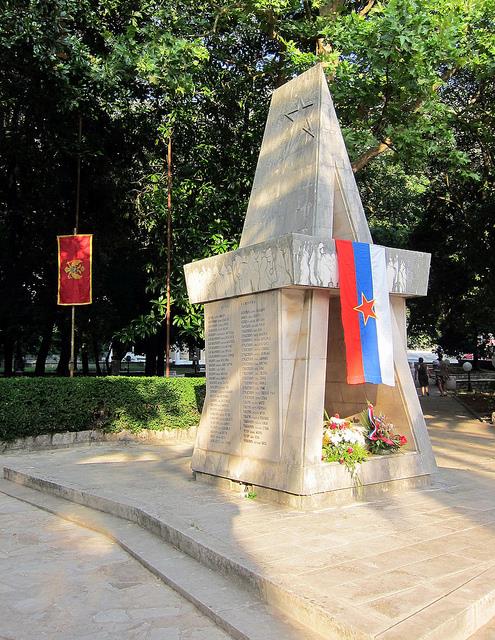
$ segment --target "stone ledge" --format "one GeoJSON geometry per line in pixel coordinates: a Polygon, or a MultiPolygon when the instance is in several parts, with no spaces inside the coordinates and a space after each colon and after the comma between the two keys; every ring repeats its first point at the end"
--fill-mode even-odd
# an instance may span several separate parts
{"type": "Polygon", "coordinates": [[[0,441],[0,453],[5,453],[22,450],[29,451],[64,448],[81,444],[93,444],[113,442],[128,443],[140,443],[158,445],[173,441],[194,441],[197,433],[197,426],[184,429],[165,429],[160,431],[152,430],[142,430],[138,432],[132,432],[125,430],[115,433],[108,433],[98,429],[73,432],[64,432],[19,438],[11,442],[0,441]]]}
{"type": "MultiPolygon", "coordinates": [[[[312,508],[310,504],[339,504],[355,500],[357,495],[356,482],[344,465],[322,462],[302,468],[295,465],[281,465],[277,462],[265,461],[263,465],[256,465],[249,469],[249,474],[243,469],[240,457],[202,449],[196,446],[192,458],[192,468],[194,472],[231,480],[236,483],[264,488],[265,493],[269,486],[273,491],[265,495],[269,501],[285,504],[299,508],[312,508]],[[329,495],[335,494],[334,499],[329,495]],[[298,498],[291,499],[291,495],[298,498]]],[[[362,494],[368,495],[366,487],[371,486],[369,495],[376,496],[391,490],[424,487],[430,482],[428,478],[434,471],[424,460],[420,453],[413,451],[384,455],[375,455],[356,467],[356,477],[362,494]],[[414,481],[415,477],[421,478],[416,485],[414,481]]]]}
{"type": "MultiPolygon", "coordinates": [[[[244,247],[234,251],[190,263],[184,266],[189,298],[192,303],[202,303],[287,287],[304,287],[337,290],[339,286],[335,240],[324,237],[316,237],[292,233],[272,240],[244,247]]],[[[430,262],[430,254],[386,247],[387,274],[390,293],[406,297],[425,296],[427,291],[430,262]]]]}
{"type": "Polygon", "coordinates": [[[247,484],[197,471],[193,471],[195,480],[246,496],[250,493],[255,493],[260,499],[277,504],[300,510],[311,510],[334,506],[343,505],[358,501],[376,499],[381,497],[385,494],[427,488],[431,485],[431,477],[427,475],[405,478],[335,490],[306,495],[292,494],[288,492],[255,485],[247,484]]]}

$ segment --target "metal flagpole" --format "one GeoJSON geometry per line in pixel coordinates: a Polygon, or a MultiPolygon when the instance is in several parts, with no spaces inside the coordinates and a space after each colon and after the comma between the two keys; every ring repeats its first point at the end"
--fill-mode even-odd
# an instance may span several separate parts
{"type": "MultiPolygon", "coordinates": [[[[77,235],[78,231],[79,221],[80,197],[80,187],[81,165],[81,150],[82,128],[82,116],[79,115],[78,145],[77,168],[76,196],[75,217],[74,235],[77,235]]],[[[69,366],[69,371],[70,377],[74,377],[75,363],[75,305],[72,305],[71,322],[71,352],[69,366]]]]}
{"type": "Polygon", "coordinates": [[[171,318],[170,309],[170,290],[171,268],[171,254],[172,244],[171,240],[172,228],[172,221],[171,217],[172,205],[171,195],[172,191],[172,133],[171,131],[168,141],[167,166],[167,184],[168,188],[167,199],[167,263],[166,286],[166,363],[165,376],[170,377],[170,322],[171,318]]]}

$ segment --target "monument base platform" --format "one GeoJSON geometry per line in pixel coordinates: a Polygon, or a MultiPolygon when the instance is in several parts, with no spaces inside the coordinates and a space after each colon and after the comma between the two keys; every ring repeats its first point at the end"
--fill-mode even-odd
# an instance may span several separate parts
{"type": "MultiPolygon", "coordinates": [[[[274,630],[260,614],[262,604],[250,605],[252,593],[293,621],[311,628],[298,639],[310,640],[312,632],[337,640],[466,640],[495,615],[495,569],[492,556],[495,545],[495,506],[493,446],[494,433],[467,418],[453,430],[451,420],[446,421],[437,440],[444,467],[432,476],[432,489],[385,494],[381,499],[357,503],[351,508],[323,508],[312,511],[298,511],[243,497],[191,479],[191,446],[184,442],[157,446],[112,443],[2,456],[5,478],[41,491],[40,497],[63,496],[59,513],[68,519],[80,517],[80,504],[94,509],[100,525],[103,512],[116,516],[126,549],[130,549],[130,521],[153,533],[152,545],[137,532],[135,554],[147,557],[147,567],[160,572],[176,585],[190,584],[195,602],[216,620],[230,622],[229,635],[242,621],[244,637],[266,640],[293,637],[274,630]],[[182,570],[176,559],[157,547],[161,538],[209,568],[210,577],[182,570]],[[479,447],[468,456],[459,432],[476,434],[479,447]],[[232,591],[241,588],[249,591],[241,605],[232,600],[232,591]],[[216,589],[218,574],[232,582],[229,586],[216,589]],[[460,468],[452,468],[454,457],[460,468]]],[[[462,409],[453,405],[452,419],[459,420],[462,409]]],[[[441,412],[450,400],[443,398],[437,402],[441,412]]]]}
{"type": "Polygon", "coordinates": [[[397,493],[409,490],[426,488],[431,485],[431,476],[427,475],[404,478],[371,484],[357,486],[305,495],[300,495],[256,485],[246,483],[197,471],[193,471],[194,480],[215,486],[221,489],[232,491],[243,496],[256,498],[302,511],[346,504],[357,501],[366,501],[379,498],[388,493],[397,493]]]}
{"type": "Polygon", "coordinates": [[[425,487],[429,485],[431,474],[421,455],[413,451],[370,456],[366,462],[357,466],[353,475],[343,464],[319,461],[313,464],[302,465],[294,464],[289,465],[271,461],[249,461],[249,465],[241,457],[210,451],[204,451],[195,446],[191,467],[196,478],[239,493],[253,492],[259,497],[268,501],[304,510],[378,498],[384,494],[425,487]]]}

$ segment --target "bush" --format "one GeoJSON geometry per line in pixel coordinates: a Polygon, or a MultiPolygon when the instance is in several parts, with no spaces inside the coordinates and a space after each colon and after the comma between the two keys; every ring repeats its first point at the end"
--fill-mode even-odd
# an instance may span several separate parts
{"type": "Polygon", "coordinates": [[[0,379],[0,440],[9,441],[19,437],[32,436],[54,432],[87,430],[97,428],[107,431],[119,431],[125,429],[135,432],[144,428],[157,430],[187,428],[198,424],[205,393],[205,379],[191,378],[133,378],[115,377],[95,378],[22,378],[0,379]]]}

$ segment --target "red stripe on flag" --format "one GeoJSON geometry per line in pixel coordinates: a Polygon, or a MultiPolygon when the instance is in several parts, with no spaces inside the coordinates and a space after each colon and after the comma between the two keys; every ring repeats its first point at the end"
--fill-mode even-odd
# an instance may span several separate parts
{"type": "Polygon", "coordinates": [[[344,338],[346,350],[347,372],[347,384],[359,384],[365,382],[362,355],[361,340],[359,322],[359,314],[353,308],[359,305],[357,293],[354,254],[352,242],[347,240],[336,240],[336,244],[339,272],[340,299],[341,305],[341,314],[344,331],[344,338]]]}

